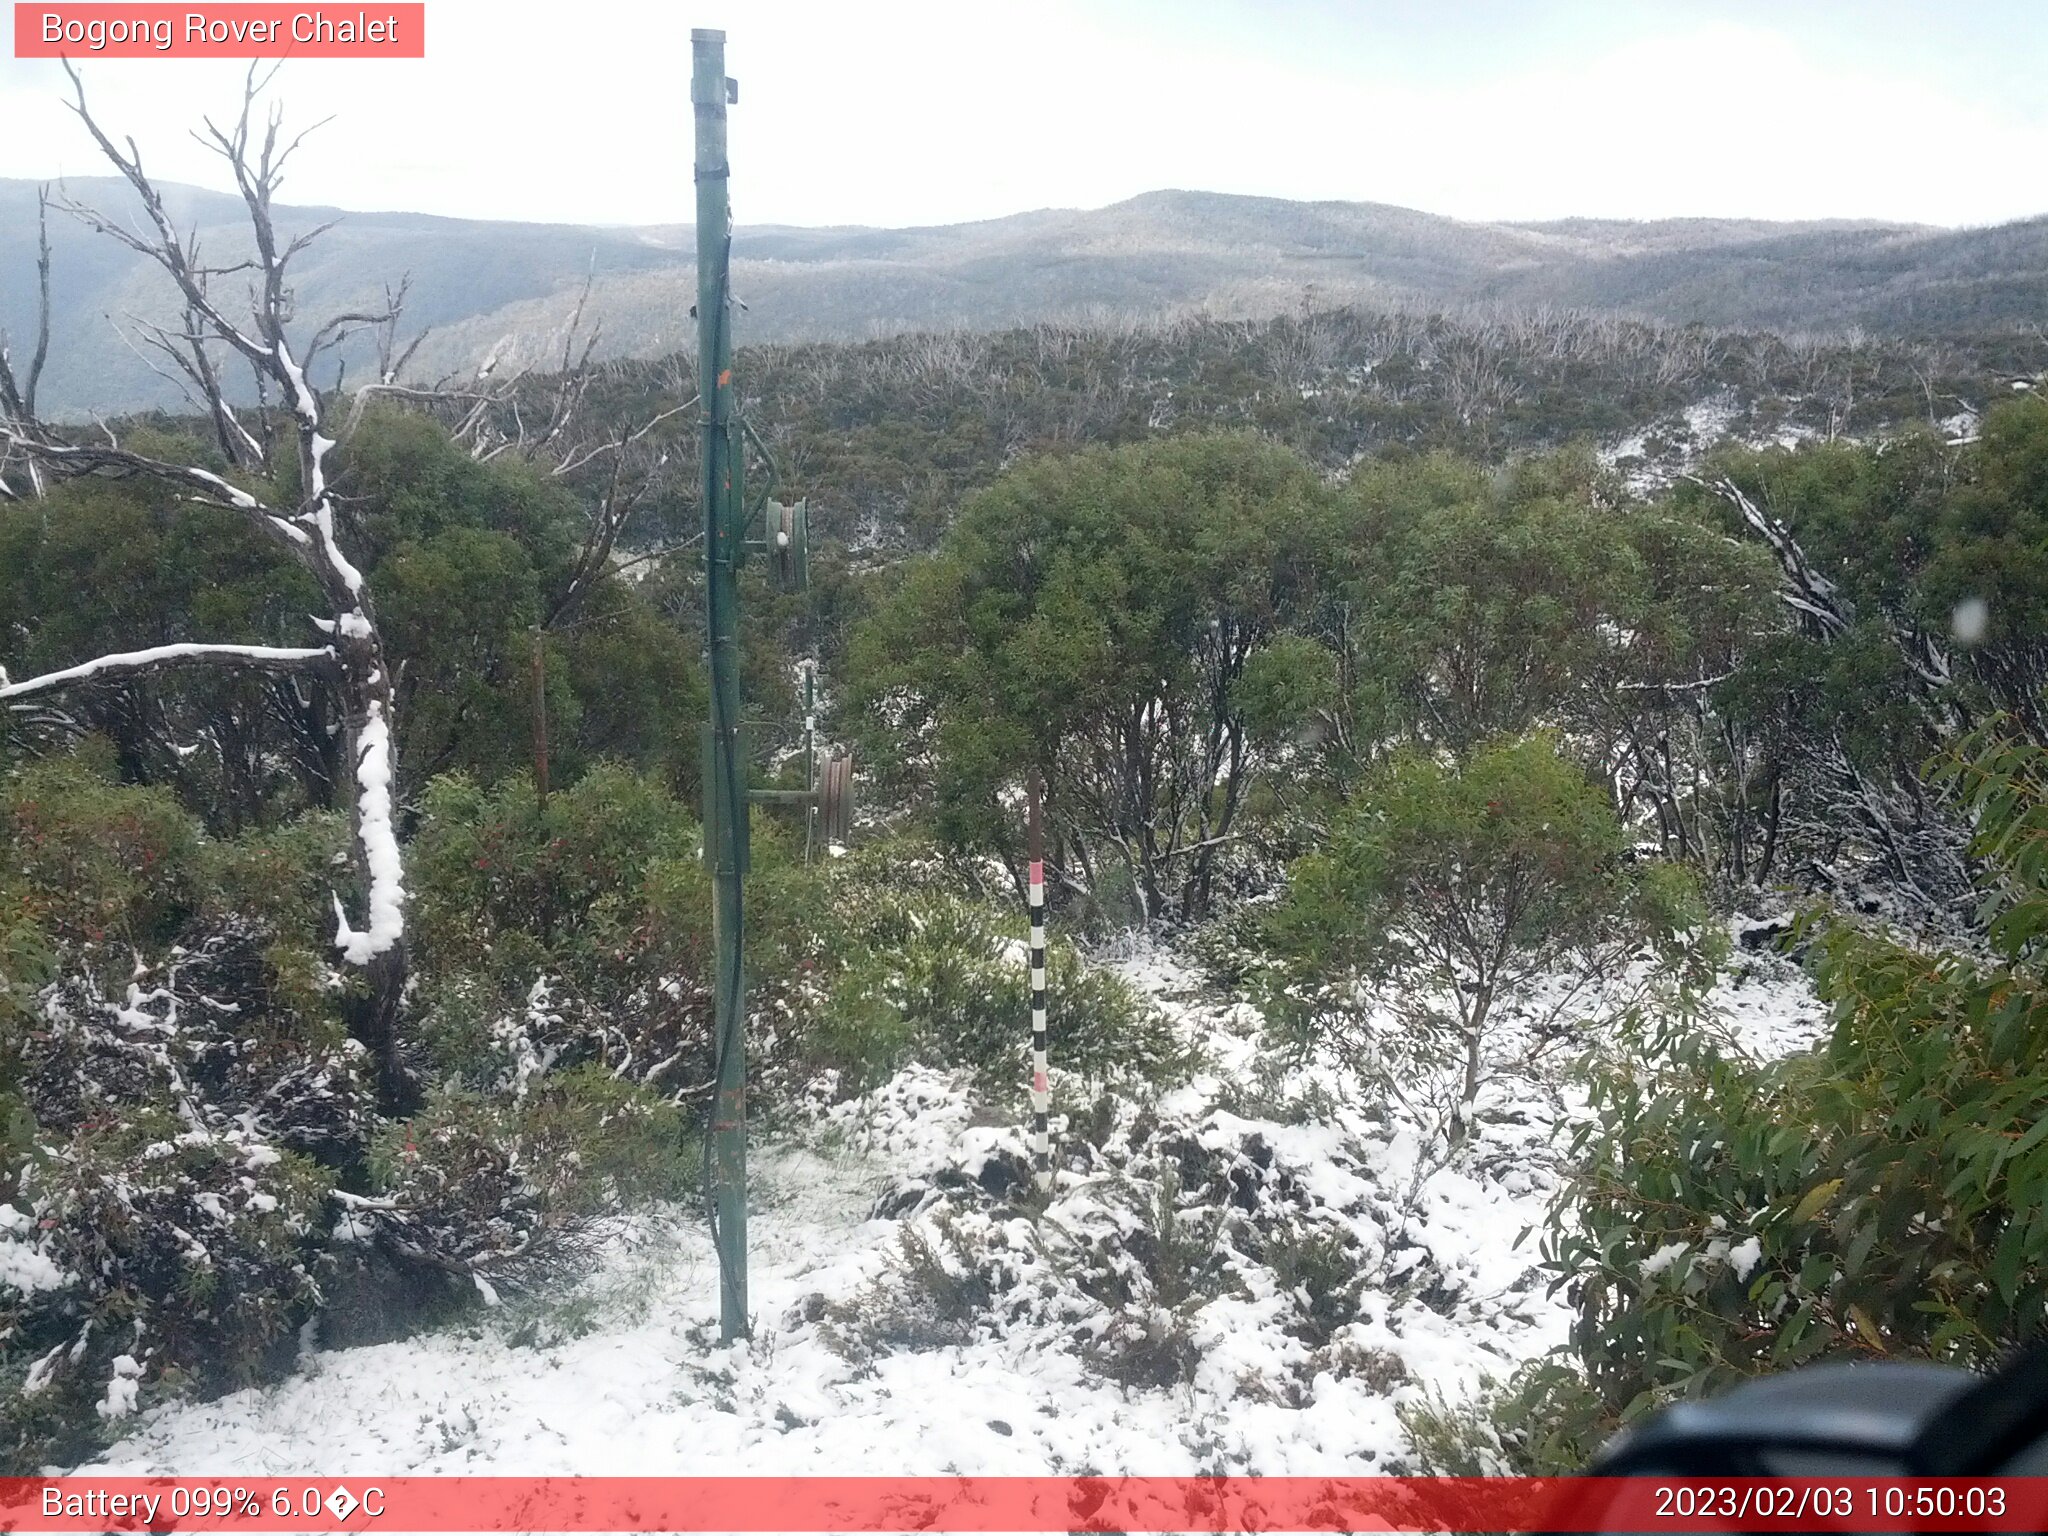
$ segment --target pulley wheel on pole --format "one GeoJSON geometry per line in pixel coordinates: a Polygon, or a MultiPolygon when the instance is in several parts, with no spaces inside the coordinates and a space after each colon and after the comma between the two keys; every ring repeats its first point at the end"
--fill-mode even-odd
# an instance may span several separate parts
{"type": "Polygon", "coordinates": [[[826,845],[846,846],[850,840],[854,806],[853,763],[850,753],[834,753],[823,762],[817,791],[820,835],[826,845]]]}
{"type": "Polygon", "coordinates": [[[765,514],[764,542],[774,584],[779,591],[789,594],[801,593],[808,588],[808,533],[807,502],[800,500],[794,503],[769,502],[765,514]]]}

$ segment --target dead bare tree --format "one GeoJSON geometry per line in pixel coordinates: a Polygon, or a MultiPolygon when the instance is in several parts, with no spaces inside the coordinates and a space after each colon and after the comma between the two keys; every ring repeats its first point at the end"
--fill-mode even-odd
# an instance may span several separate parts
{"type": "Polygon", "coordinates": [[[312,575],[328,612],[311,620],[325,642],[303,647],[181,643],[110,655],[17,682],[0,677],[0,701],[26,700],[95,682],[197,667],[320,678],[337,702],[349,770],[342,775],[351,812],[353,865],[365,910],[359,927],[337,892],[335,944],[345,962],[365,972],[368,994],[349,1022],[376,1062],[380,1097],[388,1110],[403,1110],[417,1097],[399,1040],[399,1009],[407,972],[404,871],[396,833],[396,762],[393,676],[365,578],[343,549],[326,459],[338,444],[325,403],[308,378],[319,357],[359,331],[394,328],[402,289],[384,309],[333,315],[296,344],[291,264],[328,226],[282,239],[274,220],[272,199],[305,133],[284,141],[281,112],[273,104],[258,122],[257,104],[276,72],[250,68],[237,118],[225,129],[207,119],[200,141],[223,157],[249,216],[254,255],[226,266],[207,265],[195,237],[174,224],[132,138],[119,146],[91,112],[81,76],[67,63],[77,115],[101,151],[138,196],[145,222],[136,228],[67,198],[58,207],[157,266],[173,283],[185,319],[182,332],[155,327],[146,338],[170,362],[214,425],[234,480],[198,464],[168,461],[128,450],[108,428],[103,442],[76,441],[38,416],[33,390],[47,346],[47,240],[43,244],[43,334],[27,372],[0,392],[0,451],[27,466],[31,489],[57,478],[86,475],[146,478],[187,502],[229,509],[312,575]],[[288,437],[245,422],[223,387],[219,357],[240,358],[258,381],[260,400],[274,397],[296,459],[296,501],[277,500],[271,443],[288,437]],[[250,283],[249,318],[238,319],[213,290],[217,278],[245,273],[250,283]]]}
{"type": "MultiPolygon", "coordinates": [[[[1912,774],[1884,773],[1859,766],[1838,733],[1811,752],[1820,777],[1830,784],[1832,798],[1863,826],[1878,854],[1904,889],[1915,893],[1930,909],[1965,901],[1971,888],[1964,861],[1966,830],[1912,774]]],[[[1710,480],[1686,476],[1735,511],[1746,532],[1770,550],[1781,568],[1779,599],[1810,637],[1831,644],[1849,633],[1859,620],[1856,607],[1847,594],[1814,564],[1789,527],[1727,475],[1710,480]]],[[[1910,697],[1932,742],[1949,737],[1963,724],[1947,691],[1952,661],[1940,638],[1912,623],[1888,618],[1883,627],[1905,669],[1910,697]]]]}
{"type": "MultiPolygon", "coordinates": [[[[50,286],[51,260],[48,232],[49,189],[46,184],[38,190],[38,302],[35,340],[26,367],[16,370],[7,336],[0,332],[0,419],[35,422],[38,386],[48,353],[51,319],[50,286]]],[[[13,497],[21,494],[7,481],[10,464],[18,459],[22,463],[29,496],[41,496],[45,481],[37,460],[14,450],[9,442],[0,441],[0,496],[13,497]]]]}

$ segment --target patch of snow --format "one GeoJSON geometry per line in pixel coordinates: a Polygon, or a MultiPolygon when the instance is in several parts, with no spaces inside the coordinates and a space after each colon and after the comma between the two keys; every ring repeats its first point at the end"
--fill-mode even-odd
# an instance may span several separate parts
{"type": "Polygon", "coordinates": [[[1643,1279],[1649,1279],[1665,1272],[1691,1249],[1691,1243],[1681,1241],[1665,1244],[1639,1263],[1639,1271],[1643,1279]]]}
{"type": "Polygon", "coordinates": [[[109,1420],[128,1417],[136,1411],[139,1391],[140,1365],[130,1354],[116,1356],[112,1363],[113,1374],[109,1381],[105,1395],[96,1405],[96,1411],[101,1417],[109,1420]]]}
{"type": "Polygon", "coordinates": [[[45,1254],[31,1244],[28,1237],[35,1229],[33,1218],[9,1204],[0,1203],[0,1291],[12,1290],[23,1295],[62,1288],[71,1278],[45,1254]]]}
{"type": "Polygon", "coordinates": [[[180,643],[123,653],[112,653],[67,669],[0,686],[0,700],[94,677],[104,671],[134,670],[165,663],[212,657],[235,657],[256,662],[297,663],[332,658],[332,648],[291,648],[232,644],[180,643]]]}
{"type": "MultiPolygon", "coordinates": [[[[1556,1137],[1585,1107],[1572,1090],[1504,1076],[1483,1088],[1469,1143],[1454,1153],[1323,1056],[1276,1058],[1255,1008],[1214,994],[1179,955],[1139,939],[1113,967],[1157,1002],[1204,1059],[1191,1082],[1147,1099],[1108,1096],[1112,1129],[1061,1168],[1043,1219],[983,1198],[983,1176],[1028,1165],[1023,1082],[1010,1105],[977,1103],[963,1075],[913,1065],[858,1099],[817,1103],[796,1129],[755,1149],[750,1220],[753,1343],[720,1344],[716,1255],[695,1210],[645,1212],[616,1226],[599,1269],[566,1298],[503,1297],[474,1327],[319,1355],[319,1367],[272,1387],[149,1409],[92,1474],[667,1474],[703,1471],[830,1474],[1358,1474],[1408,1454],[1397,1410],[1429,1393],[1465,1394],[1568,1339],[1571,1306],[1550,1292],[1532,1238],[1565,1170],[1556,1137]],[[1383,1368],[1328,1367],[1299,1331],[1302,1298],[1271,1264],[1226,1251],[1238,1285],[1195,1297],[1184,1315],[1195,1363],[1177,1386],[1120,1388],[1087,1359],[1087,1342],[1115,1319],[1071,1280],[1081,1262],[1128,1262],[1133,1220],[1178,1187],[1131,1174],[1147,1156],[1241,1174],[1258,1222],[1271,1212],[1338,1239],[1367,1282],[1325,1349],[1383,1368]],[[992,1308],[954,1341],[851,1361],[833,1335],[834,1313],[899,1289],[906,1232],[936,1244],[948,1220],[993,1247],[1012,1277],[992,1308]],[[568,1303],[580,1327],[550,1324],[568,1303]]],[[[1819,1009],[1801,975],[1779,956],[1740,954],[1709,999],[1732,1043],[1764,1055],[1797,1048],[1819,1032],[1819,1009]]],[[[1761,1245],[1701,1237],[1745,1277],[1761,1260],[1761,1245]]],[[[1682,1244],[1645,1258],[1646,1274],[1676,1262],[1682,1244]]]]}

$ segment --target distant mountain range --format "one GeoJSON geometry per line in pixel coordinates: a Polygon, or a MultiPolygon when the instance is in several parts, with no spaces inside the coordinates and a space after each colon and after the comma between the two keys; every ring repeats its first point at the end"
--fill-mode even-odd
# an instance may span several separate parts
{"type": "MultiPolygon", "coordinates": [[[[1716,326],[1943,334],[2048,318],[2048,217],[1965,231],[1872,222],[1779,223],[1716,219],[1477,224],[1390,206],[1160,191],[1094,211],[1044,210],[969,224],[903,229],[742,226],[735,235],[735,292],[746,303],[741,342],[860,338],[907,331],[1170,314],[1268,315],[1309,305],[1565,306],[1716,326]]],[[[342,217],[296,264],[299,311],[309,317],[378,300],[384,282],[411,273],[410,325],[433,328],[417,364],[427,374],[468,368],[495,354],[503,367],[542,363],[559,352],[563,325],[587,273],[607,355],[657,356],[689,345],[695,239],[689,227],[596,227],[299,208],[278,211],[284,231],[342,217]]],[[[51,412],[121,411],[176,398],[116,333],[108,317],[170,318],[167,281],[146,262],[61,215],[53,215],[55,333],[43,400],[51,412]]],[[[0,179],[0,329],[22,338],[34,316],[34,182],[0,179]]],[[[231,261],[248,241],[238,199],[190,187],[163,188],[172,216],[198,231],[212,261],[231,261]]],[[[120,216],[136,207],[124,183],[96,177],[69,182],[69,195],[120,216]]]]}

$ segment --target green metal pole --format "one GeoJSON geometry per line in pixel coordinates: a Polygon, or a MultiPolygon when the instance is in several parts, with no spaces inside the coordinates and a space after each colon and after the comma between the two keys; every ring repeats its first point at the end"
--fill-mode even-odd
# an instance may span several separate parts
{"type": "Polygon", "coordinates": [[[737,497],[731,361],[730,230],[726,108],[735,88],[725,75],[723,31],[700,29],[692,31],[698,259],[699,385],[712,749],[705,799],[706,855],[714,874],[714,906],[716,1075],[710,1146],[712,1201],[721,1280],[720,1324],[723,1341],[748,1337],[745,1142],[746,1078],[741,886],[748,806],[736,735],[740,717],[736,568],[743,532],[737,497]]]}

